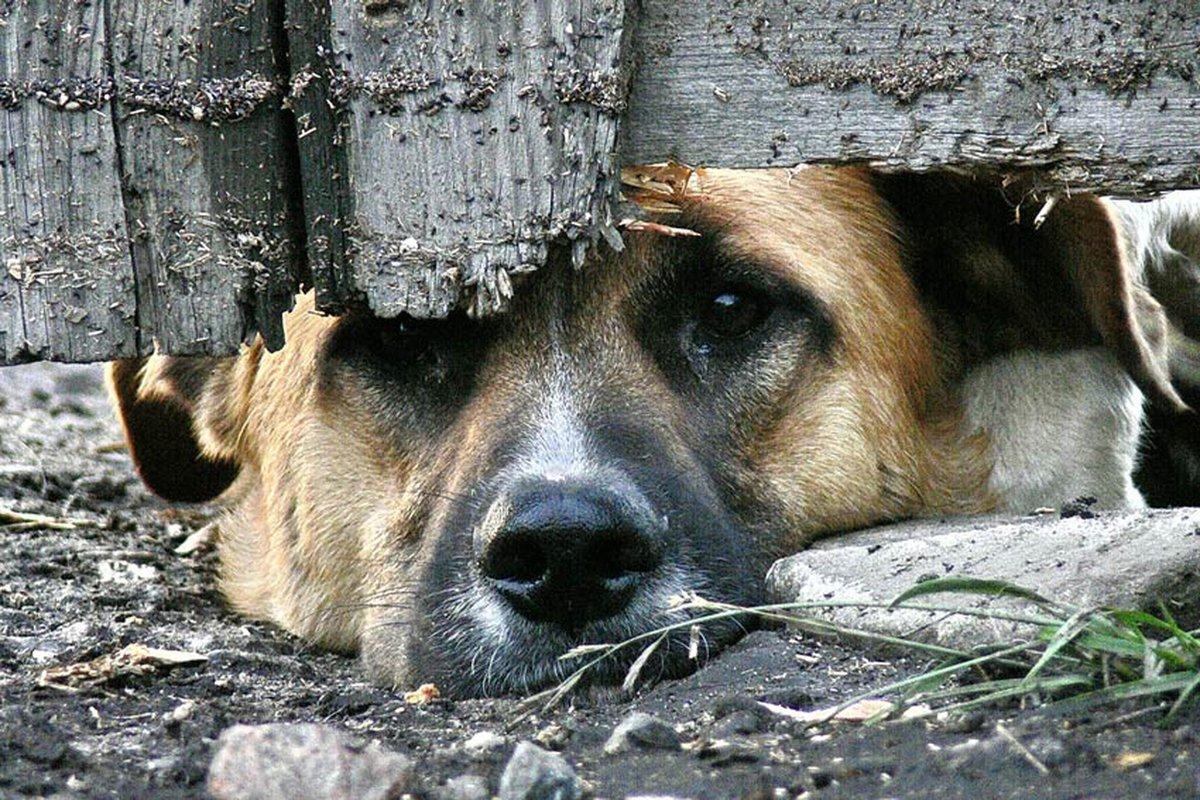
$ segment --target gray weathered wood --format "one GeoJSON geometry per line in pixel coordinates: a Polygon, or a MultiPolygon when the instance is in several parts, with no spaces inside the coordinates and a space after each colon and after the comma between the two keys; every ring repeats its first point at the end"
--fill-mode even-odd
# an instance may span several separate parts
{"type": "Polygon", "coordinates": [[[644,0],[635,42],[640,65],[622,128],[622,160],[638,164],[673,158],[692,164],[749,167],[816,162],[864,162],[894,168],[971,167],[1042,168],[1049,186],[1130,194],[1200,185],[1200,4],[1193,0],[918,0],[816,0],[747,0],[730,4],[721,0],[644,0]]]}
{"type": "Polygon", "coordinates": [[[333,308],[363,299],[380,315],[442,316],[461,302],[478,315],[501,309],[511,293],[512,276],[542,265],[555,238],[574,240],[577,259],[598,231],[610,227],[609,202],[617,176],[613,156],[618,116],[624,107],[625,67],[621,55],[626,12],[622,0],[537,1],[516,3],[438,1],[411,4],[384,0],[334,0],[328,14],[308,0],[289,0],[289,26],[305,178],[310,254],[321,303],[333,308]]]}
{"type": "Polygon", "coordinates": [[[254,329],[280,344],[279,316],[299,286],[315,286],[320,309],[334,312],[365,305],[382,315],[443,316],[459,306],[481,315],[503,309],[517,277],[560,253],[579,259],[599,236],[619,247],[610,210],[618,164],[666,160],[734,167],[789,166],[800,162],[867,163],[887,168],[1039,169],[1046,187],[1126,194],[1200,186],[1200,5],[1193,0],[815,0],[641,0],[520,0],[244,0],[11,0],[0,8],[0,201],[0,363],[25,359],[92,360],[160,350],[180,354],[229,354],[254,329]]]}
{"type": "Polygon", "coordinates": [[[0,242],[0,363],[33,359],[85,361],[162,351],[180,354],[229,354],[256,329],[275,346],[282,344],[281,311],[290,307],[302,267],[302,228],[294,185],[294,134],[280,102],[287,88],[287,70],[281,22],[268,1],[167,3],[156,0],[17,0],[0,13],[0,144],[5,155],[0,171],[4,202],[0,242]]]}
{"type": "Polygon", "coordinates": [[[154,347],[175,354],[221,354],[234,352],[251,331],[258,330],[275,346],[282,344],[281,311],[290,307],[300,266],[293,228],[298,188],[290,184],[292,133],[281,105],[287,81],[281,22],[269,0],[197,0],[187,3],[158,0],[109,0],[112,66],[115,81],[117,145],[123,171],[124,207],[132,240],[142,352],[154,347]]]}
{"type": "Polygon", "coordinates": [[[0,12],[0,363],[40,359],[85,361],[136,354],[134,323],[136,306],[119,182],[104,60],[105,40],[102,5],[48,0],[20,0],[0,12]]]}

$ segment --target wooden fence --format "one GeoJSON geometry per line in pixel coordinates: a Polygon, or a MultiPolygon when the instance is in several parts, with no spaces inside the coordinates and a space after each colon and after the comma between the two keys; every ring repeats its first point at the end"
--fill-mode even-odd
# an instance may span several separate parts
{"type": "Polygon", "coordinates": [[[439,316],[460,305],[482,315],[504,309],[516,276],[542,265],[552,242],[568,242],[575,259],[600,238],[618,240],[613,211],[620,165],[668,160],[734,167],[860,162],[887,168],[1037,169],[1051,191],[1093,190],[1132,196],[1200,184],[1200,4],[1193,0],[741,0],[519,0],[240,0],[1,0],[0,29],[0,364],[38,359],[88,361],[148,353],[228,354],[256,331],[279,347],[280,317],[300,285],[315,287],[320,307],[334,313],[360,303],[383,315],[439,316]]]}

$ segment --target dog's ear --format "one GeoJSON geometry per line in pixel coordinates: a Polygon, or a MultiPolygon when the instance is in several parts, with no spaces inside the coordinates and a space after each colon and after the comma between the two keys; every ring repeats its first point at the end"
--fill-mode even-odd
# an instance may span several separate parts
{"type": "MultiPolygon", "coordinates": [[[[1200,190],[1174,192],[1150,202],[1108,201],[1121,221],[1126,237],[1128,262],[1138,282],[1145,285],[1166,311],[1170,327],[1170,366],[1173,381],[1184,400],[1194,408],[1200,408],[1200,190]]],[[[1137,479],[1151,505],[1200,505],[1200,425],[1188,424],[1152,408],[1149,417],[1137,479]]]]}
{"type": "Polygon", "coordinates": [[[126,441],[138,474],[152,491],[170,501],[199,502],[215,498],[231,485],[240,471],[239,437],[245,420],[249,373],[258,360],[245,354],[237,359],[155,357],[111,362],[107,372],[108,386],[123,426],[126,441]]]}
{"type": "Polygon", "coordinates": [[[1108,203],[1086,193],[1052,200],[1031,193],[1021,182],[934,173],[875,175],[876,185],[896,216],[909,270],[934,319],[965,369],[998,353],[1022,349],[1054,351],[1101,344],[1109,348],[1155,408],[1171,416],[1192,415],[1170,379],[1168,346],[1169,328],[1162,306],[1137,280],[1136,266],[1130,263],[1123,226],[1108,203]]]}
{"type": "Polygon", "coordinates": [[[1176,379],[1200,389],[1200,365],[1196,354],[1200,351],[1200,190],[1174,192],[1156,200],[1145,202],[1114,200],[1107,201],[1122,224],[1129,264],[1137,282],[1145,286],[1165,310],[1172,329],[1172,372],[1176,379]]]}

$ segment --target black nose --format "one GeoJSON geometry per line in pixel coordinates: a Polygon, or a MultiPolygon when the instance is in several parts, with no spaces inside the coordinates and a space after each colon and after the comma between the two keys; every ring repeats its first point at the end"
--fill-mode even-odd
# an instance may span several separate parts
{"type": "Polygon", "coordinates": [[[556,623],[570,630],[620,611],[631,599],[639,584],[662,563],[663,537],[652,516],[612,491],[558,484],[541,486],[520,493],[510,501],[512,511],[506,523],[481,552],[482,572],[519,613],[532,620],[556,623]]]}

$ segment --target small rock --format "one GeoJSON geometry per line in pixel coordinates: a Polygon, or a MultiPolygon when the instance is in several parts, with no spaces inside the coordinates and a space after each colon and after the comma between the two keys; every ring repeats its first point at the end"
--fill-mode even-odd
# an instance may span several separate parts
{"type": "Polygon", "coordinates": [[[252,726],[240,725],[228,729],[221,734],[208,774],[207,789],[215,800],[269,800],[285,797],[313,800],[384,800],[397,797],[413,785],[413,763],[408,757],[385,749],[375,742],[363,745],[340,729],[318,724],[277,724],[252,726]]]}
{"type": "Polygon", "coordinates": [[[761,732],[767,728],[768,722],[762,715],[746,710],[740,710],[731,713],[713,727],[713,736],[720,738],[741,735],[747,735],[761,732]]]}
{"type": "Polygon", "coordinates": [[[200,552],[205,552],[213,547],[218,536],[218,529],[215,523],[209,523],[186,537],[173,551],[176,555],[185,556],[200,552]]]}
{"type": "Polygon", "coordinates": [[[1044,735],[1034,738],[1026,743],[1026,746],[1033,755],[1048,768],[1053,768],[1063,765],[1067,760],[1067,749],[1062,740],[1052,736],[1044,735]]]}
{"type": "Polygon", "coordinates": [[[652,715],[635,711],[619,723],[604,746],[604,752],[611,755],[633,749],[656,749],[677,750],[681,748],[678,735],[673,727],[652,715]]]}
{"type": "Polygon", "coordinates": [[[482,731],[471,736],[461,744],[462,751],[471,758],[475,760],[486,760],[496,755],[507,746],[508,740],[504,737],[489,731],[482,731]]]}
{"type": "Polygon", "coordinates": [[[500,779],[499,800],[580,800],[583,795],[583,787],[574,770],[562,756],[544,750],[531,742],[525,741],[518,744],[500,779]]]}
{"type": "Polygon", "coordinates": [[[713,766],[719,767],[742,763],[753,763],[762,760],[764,754],[747,742],[734,742],[726,740],[715,739],[703,742],[696,748],[695,752],[698,757],[707,761],[713,766]]]}
{"type": "Polygon", "coordinates": [[[449,780],[437,793],[438,800],[489,800],[491,794],[486,779],[480,776],[471,774],[464,774],[449,780]]]}
{"type": "Polygon", "coordinates": [[[933,752],[933,764],[942,771],[949,774],[969,769],[985,769],[987,764],[994,764],[1001,760],[1008,751],[1008,743],[997,736],[984,740],[970,738],[960,743],[933,752]]]}
{"type": "Polygon", "coordinates": [[[188,699],[183,701],[169,712],[163,715],[163,722],[169,727],[173,726],[177,727],[183,722],[193,715],[197,707],[197,703],[193,700],[188,699]]]}
{"type": "MultiPolygon", "coordinates": [[[[712,714],[719,724],[714,726],[713,735],[718,738],[734,734],[743,734],[766,731],[779,720],[755,698],[738,695],[730,695],[717,702],[712,709],[712,714]]],[[[814,704],[816,699],[806,692],[795,690],[782,690],[770,693],[758,699],[792,708],[798,708],[814,704]]]]}
{"type": "Polygon", "coordinates": [[[534,737],[535,741],[546,749],[557,751],[562,750],[566,745],[574,732],[570,727],[557,723],[551,723],[537,732],[534,737]]]}
{"type": "Polygon", "coordinates": [[[416,690],[404,694],[404,701],[409,704],[414,705],[425,705],[441,697],[440,689],[433,682],[420,685],[416,690]]]}
{"type": "Polygon", "coordinates": [[[987,720],[986,716],[981,712],[974,711],[950,717],[941,727],[943,731],[951,733],[973,733],[979,731],[983,726],[987,720]]]}
{"type": "Polygon", "coordinates": [[[1079,497],[1065,503],[1061,506],[1059,514],[1063,518],[1078,517],[1084,519],[1091,519],[1096,517],[1096,511],[1092,510],[1098,501],[1096,497],[1079,497]]]}

